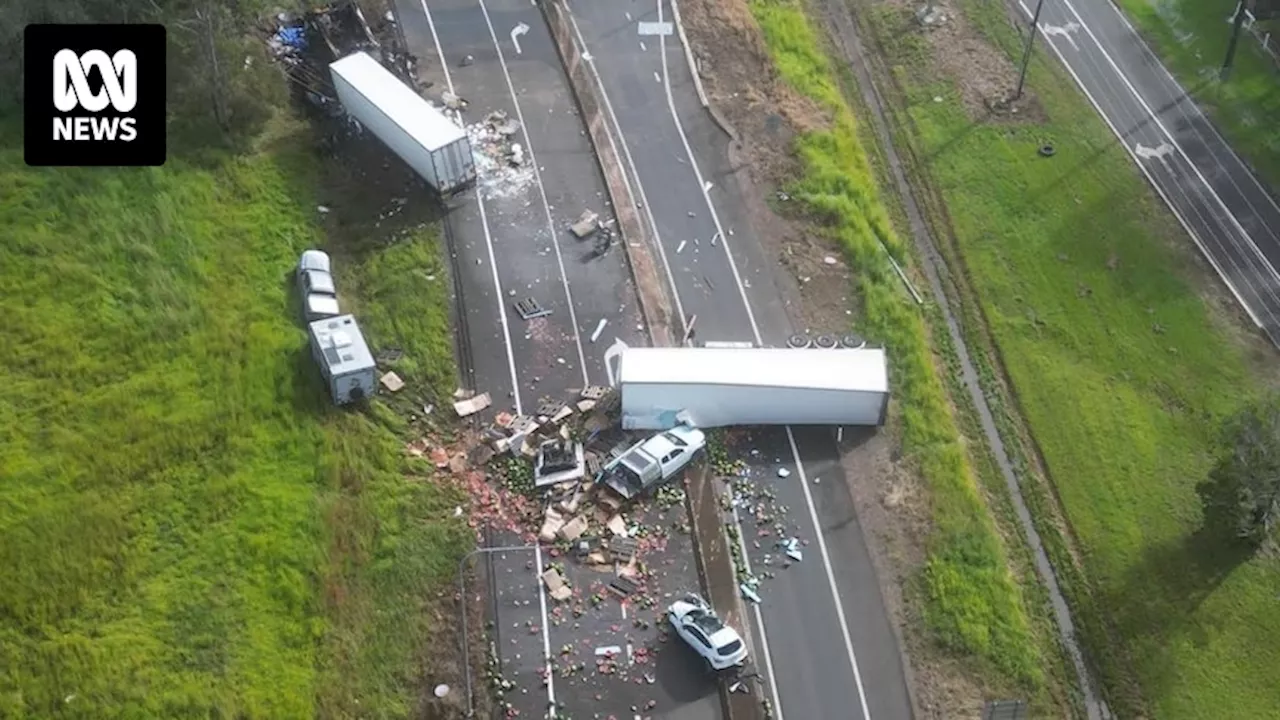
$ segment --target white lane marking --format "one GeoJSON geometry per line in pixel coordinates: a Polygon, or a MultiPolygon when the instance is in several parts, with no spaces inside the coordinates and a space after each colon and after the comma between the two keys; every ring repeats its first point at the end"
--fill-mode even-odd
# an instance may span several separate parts
{"type": "Polygon", "coordinates": [[[1226,214],[1235,228],[1242,236],[1270,273],[1272,279],[1280,283],[1280,275],[1263,254],[1250,236],[1204,176],[1197,165],[1193,162],[1174,136],[1167,128],[1126,76],[1074,7],[1069,0],[1062,1],[1095,44],[1115,73],[1152,120],[1186,161],[1211,196],[1226,214]]]}
{"type": "Polygon", "coordinates": [[[832,596],[837,598],[836,609],[840,627],[846,646],[849,650],[863,718],[867,720],[871,719],[863,684],[856,658],[853,654],[852,643],[842,603],[838,601],[839,595],[823,532],[821,528],[805,471],[791,426],[787,426],[786,431],[796,468],[799,482],[802,488],[810,514],[810,518],[816,530],[815,537],[817,541],[832,596]]]}
{"type": "Polygon", "coordinates": [[[1063,26],[1057,26],[1044,23],[1040,23],[1040,30],[1046,37],[1056,35],[1063,37],[1066,40],[1078,51],[1079,47],[1072,35],[1080,30],[1080,25],[1074,22],[1069,22],[1063,26]]]}
{"type": "MultiPolygon", "coordinates": [[[[1194,101],[1189,93],[1171,73],[1161,60],[1156,55],[1120,9],[1111,1],[1104,3],[1109,6],[1114,13],[1118,15],[1130,33],[1129,41],[1135,42],[1141,46],[1150,64],[1158,67],[1170,84],[1174,87],[1178,100],[1177,104],[1179,112],[1185,119],[1197,119],[1207,126],[1221,145],[1225,147],[1238,166],[1277,213],[1280,214],[1280,206],[1270,190],[1264,186],[1253,172],[1194,101]],[[1193,109],[1190,114],[1184,108],[1187,104],[1193,109]]],[[[1193,129],[1198,136],[1203,137],[1198,129],[1193,129]]],[[[1246,202],[1253,206],[1246,197],[1246,202]]]]}
{"type": "MultiPolygon", "coordinates": [[[[1221,217],[1225,212],[1224,208],[1214,209],[1211,202],[1204,198],[1194,198],[1193,193],[1204,195],[1209,189],[1205,184],[1195,185],[1189,190],[1178,179],[1187,173],[1176,166],[1179,157],[1167,143],[1161,142],[1151,149],[1142,149],[1156,152],[1170,178],[1169,198],[1161,191],[1161,196],[1168,204],[1174,195],[1184,198],[1191,211],[1206,228],[1205,243],[1214,245],[1226,258],[1224,268],[1237,272],[1237,280],[1257,298],[1263,307],[1255,311],[1237,297],[1238,301],[1258,326],[1263,327],[1256,319],[1259,311],[1273,322],[1280,324],[1276,315],[1266,303],[1267,296],[1280,299],[1273,288],[1264,282],[1262,291],[1251,278],[1265,277],[1266,272],[1256,267],[1260,259],[1247,253],[1237,253],[1230,241],[1232,234],[1227,224],[1221,217]]],[[[1112,86],[1118,75],[1107,72],[1095,55],[1081,54],[1081,62],[1101,78],[1107,92],[1118,92],[1112,86]]],[[[1140,119],[1130,105],[1116,110],[1116,118],[1133,125],[1135,133],[1149,123],[1140,119]]],[[[1064,60],[1064,65],[1079,84],[1078,75],[1064,60]]],[[[1141,154],[1136,146],[1130,154],[1134,161],[1141,154]]],[[[1051,40],[1048,44],[1057,55],[1057,46],[1051,40]]],[[[1199,245],[1200,238],[1193,234],[1193,240],[1199,245]]],[[[1104,119],[1112,126],[1112,121],[1103,114],[1104,119]]],[[[1190,161],[1182,156],[1183,162],[1190,166],[1190,161]]]]}
{"type": "MultiPolygon", "coordinates": [[[[729,235],[725,232],[709,193],[710,186],[701,173],[677,112],[671,87],[666,52],[665,36],[659,35],[664,88],[670,112],[685,149],[689,164],[695,175],[718,234],[723,240],[722,246],[725,252],[757,345],[763,345],[762,337],[730,248],[729,235]]],[[[823,564],[830,580],[829,588],[837,610],[837,615],[847,655],[855,680],[864,720],[871,720],[858,664],[843,610],[843,603],[834,581],[834,572],[823,540],[821,547],[823,564]]],[[[822,529],[816,523],[817,512],[806,486],[805,498],[814,524],[815,535],[822,539],[822,529]]],[[[798,469],[803,465],[793,438],[791,428],[787,426],[786,431],[791,443],[792,456],[798,469]]],[[[659,22],[663,20],[662,0],[656,0],[659,22]]],[[[698,70],[692,67],[688,69],[692,74],[698,70]]],[[[740,523],[738,529],[740,538],[742,534],[740,523]]]]}
{"type": "MultiPolygon", "coordinates": [[[[1192,239],[1202,254],[1212,266],[1257,328],[1264,328],[1262,323],[1250,304],[1246,302],[1233,281],[1206,246],[1204,240],[1191,226],[1160,183],[1155,178],[1145,164],[1141,162],[1128,143],[1125,136],[1115,124],[1056,45],[1051,41],[1046,41],[1048,46],[1105,123],[1111,130],[1130,157],[1173,214],[1175,218],[1192,239]]],[[[1028,17],[1033,17],[1033,12],[1023,0],[1019,0],[1019,6],[1028,17]]]]}
{"type": "MultiPolygon", "coordinates": [[[[517,415],[522,415],[522,404],[503,292],[498,273],[494,248],[481,188],[477,187],[474,191],[481,217],[499,311],[507,359],[512,381],[512,395],[517,415]]],[[[550,671],[552,666],[545,592],[541,579],[543,571],[540,545],[535,547],[536,573],[534,581],[538,590],[541,626],[544,654],[544,672],[547,677],[549,716],[555,718],[554,673],[550,671]]],[[[456,94],[434,23],[426,0],[420,0],[450,93],[456,94]]]]}
{"type": "Polygon", "coordinates": [[[542,670],[545,675],[548,694],[548,717],[556,718],[556,704],[554,688],[554,676],[548,626],[548,615],[546,605],[546,595],[541,579],[543,572],[543,566],[541,545],[537,544],[535,548],[535,555],[537,575],[535,579],[538,589],[538,593],[544,656],[544,664],[542,670]]]}
{"type": "MultiPolygon", "coordinates": [[[[513,398],[517,415],[523,415],[519,381],[515,363],[510,330],[500,279],[498,274],[493,242],[487,219],[487,214],[481,188],[475,187],[474,192],[479,210],[497,301],[499,317],[503,335],[505,351],[511,379],[513,398]]],[[[454,87],[430,11],[425,0],[420,1],[440,62],[449,92],[454,94],[454,87]]]]}
{"type": "Polygon", "coordinates": [[[533,146],[513,82],[484,0],[477,0],[490,34],[525,141],[525,148],[529,156],[529,163],[533,170],[534,176],[556,258],[568,307],[573,333],[584,385],[591,385],[586,360],[574,303],[560,247],[560,239],[555,227],[533,146]]]}
{"type": "Polygon", "coordinates": [[[1154,147],[1149,147],[1145,146],[1140,143],[1135,143],[1134,148],[1134,152],[1137,156],[1147,160],[1156,159],[1164,162],[1164,158],[1174,152],[1174,148],[1167,143],[1163,142],[1154,147]]]}
{"type": "MultiPolygon", "coordinates": [[[[624,133],[613,109],[611,101],[600,76],[567,0],[565,6],[583,57],[601,93],[607,113],[612,124],[616,129],[630,172],[623,175],[624,184],[630,202],[635,206],[635,194],[632,187],[630,175],[634,174],[640,201],[654,237],[672,295],[676,311],[680,318],[682,334],[688,334],[688,323],[665,250],[658,227],[624,133]]],[[[618,150],[614,140],[614,133],[606,133],[610,144],[616,156],[618,150]]]]}
{"type": "Polygon", "coordinates": [[[523,35],[527,34],[530,28],[527,24],[521,22],[514,27],[510,32],[510,36],[516,52],[518,54],[522,54],[522,50],[518,38],[523,35]]]}
{"type": "MultiPolygon", "coordinates": [[[[659,40],[662,74],[662,82],[671,116],[678,132],[691,168],[694,173],[718,235],[723,239],[722,245],[750,323],[757,344],[763,344],[753,311],[747,297],[745,288],[732,253],[728,239],[709,194],[709,187],[701,172],[675,108],[670,82],[666,52],[666,37],[659,34],[659,40]]],[[[656,0],[659,23],[663,20],[662,0],[656,0]]],[[[690,72],[696,72],[695,68],[690,68],[690,72]]]]}

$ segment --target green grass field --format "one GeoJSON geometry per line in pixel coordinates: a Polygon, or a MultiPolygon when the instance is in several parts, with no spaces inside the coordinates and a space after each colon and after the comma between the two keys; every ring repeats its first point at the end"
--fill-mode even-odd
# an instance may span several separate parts
{"type": "MultiPolygon", "coordinates": [[[[302,136],[280,139],[267,151],[199,169],[173,157],[165,168],[128,170],[30,170],[17,150],[0,150],[0,299],[7,313],[0,359],[7,380],[0,387],[0,717],[405,717],[418,705],[433,630],[423,612],[435,588],[450,581],[471,534],[450,516],[458,498],[406,466],[393,412],[343,412],[330,407],[307,354],[287,276],[301,248],[327,244],[315,213],[318,170],[302,136]]],[[[338,256],[337,278],[350,306],[363,315],[371,341],[400,345],[409,356],[401,374],[446,393],[454,383],[448,332],[447,283],[430,229],[376,254],[338,256]],[[433,273],[436,284],[406,280],[433,273]]]]}
{"type": "MultiPolygon", "coordinates": [[[[1274,187],[1280,184],[1280,129],[1274,121],[1280,114],[1280,68],[1249,33],[1242,33],[1233,69],[1227,81],[1221,83],[1218,73],[1224,61],[1231,31],[1228,21],[1236,4],[1229,0],[1116,0],[1134,24],[1184,87],[1209,114],[1235,149],[1274,187]]],[[[1270,39],[1272,49],[1280,53],[1280,36],[1270,39]]],[[[1280,20],[1268,23],[1271,29],[1280,31],[1280,20]]],[[[1267,32],[1260,23],[1259,32],[1267,32]]]]}
{"type": "MultiPolygon", "coordinates": [[[[1061,72],[1043,58],[1032,66],[1031,85],[1048,118],[1041,124],[975,124],[961,105],[955,85],[930,65],[929,51],[907,16],[868,12],[902,90],[915,150],[946,203],[960,258],[1077,540],[1093,596],[1075,594],[1076,611],[1121,717],[1143,714],[1161,718],[1280,717],[1280,690],[1271,679],[1280,665],[1280,617],[1273,612],[1278,578],[1273,563],[1263,560],[1232,567],[1195,535],[1201,514],[1193,486],[1208,472],[1218,421],[1259,387],[1238,331],[1201,299],[1200,290],[1217,282],[1193,261],[1195,249],[1157,200],[1104,125],[1061,72]],[[1047,140],[1058,148],[1053,159],[1040,158],[1035,150],[1047,140]],[[1124,680],[1137,678],[1138,694],[1124,680]]],[[[1016,54],[1018,41],[995,0],[967,0],[960,4],[971,21],[1008,52],[1016,54]]]]}
{"type": "Polygon", "coordinates": [[[781,76],[799,92],[819,103],[835,119],[828,130],[800,137],[797,147],[805,168],[792,193],[825,219],[830,236],[846,251],[856,272],[861,311],[859,329],[886,344],[892,363],[903,448],[919,468],[930,492],[933,521],[926,565],[918,584],[926,624],[933,638],[959,656],[972,659],[999,678],[997,684],[1037,693],[1044,681],[1042,652],[1032,637],[1021,590],[1010,573],[1008,558],[981,493],[951,410],[924,321],[893,272],[881,243],[903,261],[908,253],[888,218],[868,156],[859,138],[858,127],[821,38],[807,18],[802,4],[757,0],[749,3],[781,76]]]}

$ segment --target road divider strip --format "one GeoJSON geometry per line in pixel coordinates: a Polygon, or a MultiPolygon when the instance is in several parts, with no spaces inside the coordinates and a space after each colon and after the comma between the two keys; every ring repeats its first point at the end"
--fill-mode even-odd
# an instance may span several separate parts
{"type": "Polygon", "coordinates": [[[590,78],[580,50],[574,42],[566,8],[560,0],[544,0],[538,3],[559,54],[602,173],[635,284],[641,310],[652,344],[660,347],[674,345],[672,308],[663,288],[652,252],[652,244],[642,222],[636,205],[627,191],[624,166],[609,139],[609,132],[596,89],[590,78]]]}

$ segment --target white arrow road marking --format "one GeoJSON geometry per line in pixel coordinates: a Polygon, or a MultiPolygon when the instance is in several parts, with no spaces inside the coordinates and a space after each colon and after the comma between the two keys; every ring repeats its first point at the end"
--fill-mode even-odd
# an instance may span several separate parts
{"type": "Polygon", "coordinates": [[[510,35],[517,54],[522,54],[522,50],[517,37],[524,35],[529,32],[530,28],[527,24],[521,22],[511,30],[510,35]]]}
{"type": "Polygon", "coordinates": [[[1134,154],[1145,160],[1157,159],[1165,163],[1165,157],[1174,153],[1174,148],[1167,143],[1163,142],[1153,148],[1147,147],[1137,142],[1134,147],[1134,154]]]}
{"type": "Polygon", "coordinates": [[[1074,49],[1079,50],[1075,40],[1073,34],[1081,29],[1080,25],[1074,21],[1070,21],[1063,26],[1057,26],[1041,23],[1040,28],[1042,33],[1047,36],[1059,35],[1072,45],[1074,49]]]}

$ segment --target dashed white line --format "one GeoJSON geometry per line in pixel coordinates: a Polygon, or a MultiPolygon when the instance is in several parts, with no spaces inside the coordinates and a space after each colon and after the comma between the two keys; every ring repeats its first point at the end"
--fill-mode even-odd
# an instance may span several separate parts
{"type": "Polygon", "coordinates": [[[548,695],[548,717],[556,718],[556,702],[555,697],[553,663],[551,652],[548,624],[548,615],[546,605],[546,595],[541,580],[544,571],[542,557],[541,544],[535,546],[535,556],[537,575],[535,582],[538,589],[538,594],[543,645],[544,661],[542,671],[545,675],[548,695]]]}
{"type": "MultiPolygon", "coordinates": [[[[495,291],[512,385],[512,395],[517,415],[523,414],[520,390],[501,283],[498,273],[494,248],[481,188],[476,188],[474,192],[478,204],[495,291]]],[[[543,571],[541,545],[535,548],[536,575],[534,581],[538,593],[540,617],[540,627],[543,644],[543,666],[541,671],[545,674],[548,699],[548,717],[556,718],[554,675],[551,671],[552,665],[545,590],[541,582],[543,571]]],[[[420,1],[449,91],[455,93],[454,87],[434,23],[426,0],[420,1]]],[[[582,368],[585,380],[587,367],[583,361],[582,368]]],[[[574,323],[575,338],[577,338],[576,319],[574,323]]],[[[583,356],[579,339],[579,357],[583,356]]],[[[531,146],[529,159],[534,162],[531,146]]],[[[572,302],[570,298],[570,312],[572,317],[572,302]]],[[[563,278],[563,264],[560,271],[563,278]]]]}
{"type": "MultiPolygon", "coordinates": [[[[742,280],[730,248],[729,236],[725,233],[709,193],[710,186],[701,173],[676,109],[670,83],[664,35],[659,36],[664,87],[670,112],[718,234],[722,239],[722,246],[725,252],[757,345],[763,345],[763,340],[742,280]]],[[[834,573],[811,494],[804,482],[804,493],[819,545],[832,599],[835,604],[843,641],[854,679],[864,720],[871,720],[859,667],[843,608],[843,603],[834,580],[834,573]]],[[[794,462],[798,470],[802,473],[802,461],[794,439],[791,427],[787,425],[786,430],[794,462]]],[[[662,0],[656,0],[659,23],[663,20],[662,0]]],[[[738,527],[740,538],[742,534],[740,523],[738,527]]],[[[690,72],[696,72],[696,68],[690,68],[690,72]]],[[[760,625],[763,635],[763,621],[760,625]]]]}
{"type": "Polygon", "coordinates": [[[792,429],[789,425],[786,432],[795,463],[799,482],[802,488],[815,530],[815,534],[831,594],[837,599],[836,609],[844,642],[849,650],[863,718],[870,720],[871,716],[866,699],[866,695],[856,659],[853,655],[851,639],[842,603],[840,602],[836,583],[825,540],[818,517],[804,468],[792,429]]]}
{"type": "Polygon", "coordinates": [[[489,31],[524,138],[540,199],[558,266],[566,299],[584,385],[590,385],[586,360],[574,303],[555,226],[540,173],[539,166],[518,97],[513,84],[507,64],[486,5],[484,0],[477,0],[489,31]]]}
{"type": "MultiPolygon", "coordinates": [[[[522,415],[522,405],[509,324],[506,312],[501,282],[498,274],[493,242],[487,219],[487,214],[481,188],[476,188],[474,192],[480,214],[488,257],[497,300],[498,311],[512,387],[512,395],[517,415],[522,415]]],[[[449,92],[454,94],[454,87],[430,11],[425,0],[420,0],[421,7],[427,20],[428,25],[441,65],[449,92]]]]}

